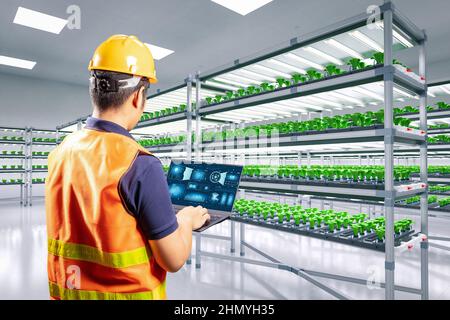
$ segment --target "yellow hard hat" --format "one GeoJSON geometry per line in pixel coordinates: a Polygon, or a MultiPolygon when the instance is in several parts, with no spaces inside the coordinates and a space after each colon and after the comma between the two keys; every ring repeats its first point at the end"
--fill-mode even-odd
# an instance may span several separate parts
{"type": "Polygon", "coordinates": [[[128,74],[136,76],[145,77],[149,79],[150,83],[156,83],[157,81],[153,56],[148,46],[139,40],[136,36],[118,35],[113,35],[99,46],[96,50],[89,64],[89,70],[97,70],[110,71],[128,74]]]}

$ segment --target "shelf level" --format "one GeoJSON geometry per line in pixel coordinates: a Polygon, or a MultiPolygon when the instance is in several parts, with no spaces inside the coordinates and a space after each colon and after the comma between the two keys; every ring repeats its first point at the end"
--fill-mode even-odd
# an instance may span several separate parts
{"type": "MultiPolygon", "coordinates": [[[[296,182],[269,180],[263,181],[252,181],[243,179],[241,182],[239,187],[243,189],[279,192],[296,194],[319,195],[327,195],[331,197],[357,199],[384,201],[385,196],[384,185],[375,185],[371,187],[370,185],[347,184],[325,183],[313,183],[306,181],[300,181],[296,182]]],[[[421,183],[412,183],[396,187],[395,195],[396,199],[400,199],[405,198],[426,192],[426,189],[421,183]],[[409,186],[410,190],[406,190],[409,186]]]]}
{"type": "MultiPolygon", "coordinates": [[[[450,110],[435,110],[431,111],[428,111],[427,114],[427,120],[430,120],[444,118],[450,117],[450,110]]],[[[410,119],[414,121],[421,119],[418,113],[414,113],[412,114],[403,114],[399,116],[410,119]]],[[[433,130],[440,130],[438,129],[433,129],[429,131],[431,132],[433,130]]]]}
{"type": "Polygon", "coordinates": [[[181,112],[179,113],[173,114],[156,118],[143,121],[139,122],[135,128],[133,129],[138,129],[151,126],[173,122],[187,119],[186,112],[181,112]]]}
{"type": "Polygon", "coordinates": [[[18,141],[4,140],[0,139],[0,144],[4,144],[17,145],[22,145],[26,144],[25,141],[18,141]]]}
{"type": "Polygon", "coordinates": [[[23,155],[6,155],[0,154],[0,159],[24,159],[27,158],[23,155]]]}
{"type": "Polygon", "coordinates": [[[27,170],[11,169],[0,169],[0,173],[25,173],[26,171],[27,170]]]}
{"type": "Polygon", "coordinates": [[[278,89],[274,91],[266,92],[229,101],[210,105],[202,105],[199,111],[200,116],[205,116],[243,108],[258,105],[300,97],[314,94],[324,92],[365,84],[383,80],[384,75],[392,74],[395,82],[415,93],[422,93],[425,89],[425,85],[406,75],[392,66],[378,66],[362,70],[354,71],[337,76],[330,77],[285,88],[278,89]]]}
{"type": "MultiPolygon", "coordinates": [[[[386,131],[381,125],[368,128],[337,129],[327,130],[313,134],[301,134],[283,135],[277,138],[260,138],[234,139],[230,141],[222,142],[215,142],[203,143],[201,146],[203,152],[214,150],[215,151],[226,149],[227,150],[234,149],[283,147],[292,146],[328,145],[335,144],[345,144],[361,142],[365,143],[370,142],[384,141],[386,131]]],[[[393,128],[392,133],[396,142],[413,145],[421,144],[425,142],[425,136],[412,131],[407,131],[401,128],[393,128]]],[[[176,144],[172,145],[168,145],[151,147],[147,147],[148,150],[155,153],[170,152],[182,152],[186,150],[185,144],[176,144]]]]}

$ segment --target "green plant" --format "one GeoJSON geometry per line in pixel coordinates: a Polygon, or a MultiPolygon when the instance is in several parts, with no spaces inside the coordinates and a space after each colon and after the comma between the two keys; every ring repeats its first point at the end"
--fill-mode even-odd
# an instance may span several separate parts
{"type": "Polygon", "coordinates": [[[438,203],[440,207],[444,207],[448,205],[449,203],[450,205],[450,197],[446,197],[446,198],[439,199],[438,202],[438,203]]]}
{"type": "Polygon", "coordinates": [[[322,78],[322,74],[321,73],[314,69],[311,69],[307,70],[307,76],[309,81],[312,81],[317,80],[322,78]]]}
{"type": "Polygon", "coordinates": [[[351,66],[351,68],[353,71],[365,68],[365,63],[360,59],[356,58],[353,58],[349,59],[347,64],[351,66]]]}
{"type": "Polygon", "coordinates": [[[384,53],[382,52],[376,52],[372,55],[372,59],[376,61],[374,62],[377,64],[384,64],[384,53]]]}
{"type": "Polygon", "coordinates": [[[324,70],[327,74],[329,76],[338,75],[342,73],[342,70],[337,67],[336,65],[330,64],[326,66],[324,70]]]}
{"type": "Polygon", "coordinates": [[[296,73],[294,74],[292,74],[292,80],[294,85],[305,82],[307,81],[307,77],[305,75],[296,73]]]}
{"type": "Polygon", "coordinates": [[[438,107],[438,109],[450,109],[450,104],[448,104],[444,102],[437,102],[436,104],[438,107]]]}

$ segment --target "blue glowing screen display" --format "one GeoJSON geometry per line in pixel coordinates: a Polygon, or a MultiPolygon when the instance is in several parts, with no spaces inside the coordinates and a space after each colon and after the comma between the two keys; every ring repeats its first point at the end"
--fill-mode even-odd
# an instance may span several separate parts
{"type": "Polygon", "coordinates": [[[172,203],[177,205],[188,206],[195,206],[200,205],[209,209],[214,210],[226,211],[231,212],[238,188],[243,167],[239,166],[218,164],[196,163],[173,161],[170,166],[167,177],[172,203]]]}

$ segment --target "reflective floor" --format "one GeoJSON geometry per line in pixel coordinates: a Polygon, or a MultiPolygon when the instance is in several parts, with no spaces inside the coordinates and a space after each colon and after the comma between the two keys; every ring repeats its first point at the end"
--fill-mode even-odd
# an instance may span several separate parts
{"type": "MultiPolygon", "coordinates": [[[[334,299],[333,296],[304,279],[285,271],[213,258],[202,257],[201,269],[195,269],[195,256],[192,265],[186,265],[177,274],[168,274],[168,299],[334,299]]],[[[319,271],[375,281],[375,285],[362,285],[316,277],[317,280],[347,297],[355,299],[384,299],[384,289],[377,287],[376,283],[384,280],[384,254],[368,250],[306,237],[277,232],[252,226],[246,226],[246,241],[287,264],[309,270],[319,271]]],[[[0,201],[0,299],[48,299],[46,267],[46,235],[43,199],[37,199],[32,208],[22,208],[14,201],[0,201]]],[[[430,299],[450,299],[450,251],[430,247],[429,255],[430,299]]],[[[396,258],[396,285],[420,288],[420,251],[416,249],[411,252],[397,253],[396,258]]],[[[229,255],[230,244],[226,241],[202,238],[202,250],[229,255]]],[[[450,237],[450,219],[431,218],[430,223],[430,234],[450,237]]],[[[210,229],[207,233],[229,235],[229,221],[210,229]]],[[[396,299],[418,299],[419,295],[396,291],[396,299]]],[[[246,258],[265,260],[260,256],[246,249],[246,258]]],[[[450,247],[450,242],[434,242],[450,247]]],[[[237,243],[235,256],[239,256],[239,247],[237,243]]],[[[236,224],[236,234],[239,235],[239,224],[236,224]]]]}

